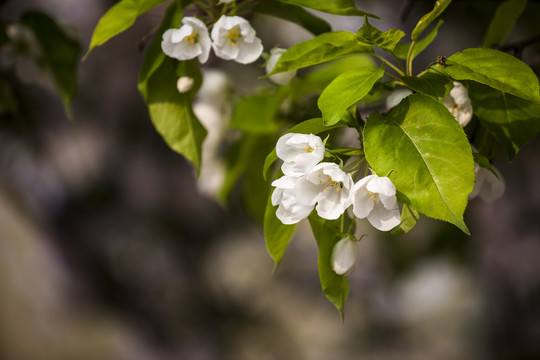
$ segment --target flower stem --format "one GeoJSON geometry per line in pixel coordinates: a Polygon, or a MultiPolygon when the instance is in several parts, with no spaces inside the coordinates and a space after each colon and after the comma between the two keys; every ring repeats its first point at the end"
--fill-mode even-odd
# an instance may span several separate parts
{"type": "Polygon", "coordinates": [[[413,51],[416,44],[415,41],[412,41],[407,54],[406,67],[407,65],[407,72],[406,70],[407,75],[412,76],[412,69],[413,55],[413,51]]]}
{"type": "Polygon", "coordinates": [[[389,66],[397,72],[400,76],[404,76],[405,74],[397,67],[387,60],[385,59],[381,56],[377,54],[370,54],[373,56],[377,58],[384,63],[389,66]]]}

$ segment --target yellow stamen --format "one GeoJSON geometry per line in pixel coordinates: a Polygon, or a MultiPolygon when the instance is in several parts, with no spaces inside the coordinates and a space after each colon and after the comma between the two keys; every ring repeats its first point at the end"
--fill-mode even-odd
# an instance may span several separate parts
{"type": "Polygon", "coordinates": [[[457,105],[455,106],[454,106],[453,110],[456,111],[460,109],[461,109],[461,105],[457,105]]]}
{"type": "Polygon", "coordinates": [[[227,32],[226,37],[227,38],[229,39],[228,42],[231,45],[236,46],[237,44],[238,39],[242,36],[241,35],[238,28],[236,27],[227,32]]]}
{"type": "Polygon", "coordinates": [[[315,149],[309,146],[307,146],[305,150],[306,153],[312,153],[314,150],[315,149]]]}
{"type": "Polygon", "coordinates": [[[193,44],[197,42],[198,42],[198,33],[194,31],[193,33],[185,37],[184,40],[193,44]]]}

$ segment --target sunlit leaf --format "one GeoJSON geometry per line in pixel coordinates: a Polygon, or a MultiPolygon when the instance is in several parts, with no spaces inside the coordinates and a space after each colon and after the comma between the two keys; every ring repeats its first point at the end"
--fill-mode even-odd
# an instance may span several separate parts
{"type": "MultiPolygon", "coordinates": [[[[413,49],[412,58],[414,58],[422,52],[426,48],[427,48],[436,37],[438,33],[438,29],[444,22],[443,20],[439,20],[436,26],[424,37],[420,40],[417,40],[413,49]]],[[[405,59],[407,58],[408,53],[411,43],[399,43],[395,45],[394,53],[398,58],[405,59]]]]}
{"type": "Polygon", "coordinates": [[[312,39],[298,43],[290,47],[287,51],[283,53],[271,74],[307,67],[349,56],[362,53],[372,53],[373,49],[369,46],[364,46],[357,43],[355,34],[347,31],[336,31],[322,34],[312,39]]]}
{"type": "Polygon", "coordinates": [[[344,315],[344,307],[348,296],[349,288],[349,282],[347,276],[339,275],[333,271],[331,261],[333,246],[340,240],[341,220],[326,220],[321,218],[313,212],[308,219],[319,249],[318,264],[319,275],[322,291],[326,296],[338,310],[343,321],[344,315]]]}
{"type": "Polygon", "coordinates": [[[403,31],[395,29],[390,29],[385,32],[383,32],[374,27],[369,24],[367,17],[364,17],[364,24],[361,29],[357,33],[357,41],[362,44],[369,46],[376,46],[386,51],[392,52],[399,41],[405,34],[403,31]]]}
{"type": "Polygon", "coordinates": [[[362,99],[372,88],[376,81],[384,76],[384,66],[374,71],[370,69],[346,72],[339,76],[326,87],[319,98],[318,102],[318,106],[322,113],[324,123],[327,125],[333,125],[340,121],[347,108],[362,99]]]}
{"type": "Polygon", "coordinates": [[[521,98],[535,102],[540,103],[540,88],[538,79],[532,70],[527,64],[508,54],[497,50],[482,48],[470,48],[452,55],[447,59],[444,67],[436,65],[437,70],[444,72],[456,80],[472,80],[521,98]]]}
{"type": "Polygon", "coordinates": [[[440,102],[418,93],[407,97],[385,117],[376,112],[370,115],[364,128],[364,144],[366,157],[372,169],[378,174],[383,175],[391,172],[389,176],[395,185],[399,193],[398,199],[413,206],[418,211],[428,216],[453,223],[463,231],[469,233],[462,217],[466,207],[468,194],[473,190],[475,176],[471,148],[462,128],[448,110],[440,102]]]}
{"type": "Polygon", "coordinates": [[[297,226],[296,224],[288,225],[283,224],[276,216],[276,211],[277,207],[272,206],[271,201],[271,195],[270,195],[267,202],[264,218],[264,234],[267,250],[274,261],[274,271],[276,271],[283,257],[285,251],[295,231],[297,226]]]}
{"type": "Polygon", "coordinates": [[[89,48],[85,56],[86,57],[95,47],[103,44],[113,37],[124,31],[133,25],[136,19],[141,15],[151,9],[169,0],[121,0],[108,10],[100,19],[94,30],[89,48]]]}
{"type": "Polygon", "coordinates": [[[448,77],[434,71],[429,71],[419,77],[411,76],[403,76],[401,79],[408,87],[417,92],[434,98],[435,99],[442,101],[451,90],[453,87],[453,81],[448,77]]]}
{"type": "Polygon", "coordinates": [[[450,4],[452,0],[437,0],[432,11],[422,17],[419,21],[416,26],[413,30],[411,34],[411,40],[416,41],[431,22],[433,22],[446,8],[450,4]]]}

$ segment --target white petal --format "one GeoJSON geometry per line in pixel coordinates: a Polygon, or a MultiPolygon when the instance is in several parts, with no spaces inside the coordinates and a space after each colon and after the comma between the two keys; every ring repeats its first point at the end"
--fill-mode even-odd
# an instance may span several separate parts
{"type": "Polygon", "coordinates": [[[260,38],[254,38],[252,42],[248,42],[241,39],[238,42],[238,46],[240,50],[236,59],[234,60],[240,63],[245,64],[251,63],[257,60],[261,56],[263,49],[260,38]]]}
{"type": "Polygon", "coordinates": [[[322,187],[318,186],[307,180],[305,176],[300,177],[295,188],[296,193],[296,197],[299,204],[306,205],[314,205],[318,200],[321,188],[322,187]]]}
{"type": "Polygon", "coordinates": [[[353,241],[347,238],[343,238],[335,244],[332,252],[332,256],[331,260],[333,269],[337,274],[342,275],[348,275],[355,269],[357,260],[359,256],[358,251],[358,245],[356,241],[353,241]]]}
{"type": "Polygon", "coordinates": [[[397,207],[393,209],[389,210],[384,207],[381,202],[375,202],[375,205],[370,213],[367,218],[370,223],[377,229],[382,231],[386,231],[390,230],[399,225],[401,221],[400,216],[399,210],[397,207]]]}
{"type": "Polygon", "coordinates": [[[280,178],[273,181],[271,185],[278,188],[285,189],[293,189],[295,186],[297,181],[298,180],[288,176],[284,176],[280,178]]]}
{"type": "Polygon", "coordinates": [[[271,202],[273,206],[280,204],[283,196],[284,190],[279,188],[276,188],[273,192],[271,198],[271,202]]]}
{"type": "Polygon", "coordinates": [[[391,180],[387,177],[379,177],[376,175],[371,175],[373,176],[367,184],[366,187],[368,191],[375,193],[382,194],[388,196],[392,196],[396,194],[396,189],[394,185],[391,180]]]}
{"type": "Polygon", "coordinates": [[[311,212],[314,206],[298,206],[288,209],[283,206],[279,206],[276,211],[276,215],[283,224],[288,225],[297,223],[308,216],[311,212]]]}
{"type": "Polygon", "coordinates": [[[185,37],[189,36],[193,33],[194,29],[191,25],[184,25],[179,29],[172,32],[171,37],[171,41],[176,44],[182,42],[185,38],[185,37]]]}
{"type": "MultiPolygon", "coordinates": [[[[318,215],[322,218],[329,220],[334,220],[339,218],[343,213],[345,209],[337,192],[335,190],[328,192],[331,194],[319,199],[316,208],[318,215]]],[[[324,192],[321,194],[325,194],[324,192]]]]}
{"type": "Polygon", "coordinates": [[[363,178],[356,183],[352,188],[351,193],[351,197],[353,208],[353,212],[355,216],[359,218],[363,218],[367,217],[372,210],[374,206],[374,202],[371,198],[371,196],[366,188],[366,184],[376,175],[370,175],[363,178]]]}

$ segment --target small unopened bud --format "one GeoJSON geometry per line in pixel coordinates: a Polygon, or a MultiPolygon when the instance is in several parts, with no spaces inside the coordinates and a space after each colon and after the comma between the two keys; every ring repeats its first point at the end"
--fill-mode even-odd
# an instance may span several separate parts
{"type": "Polygon", "coordinates": [[[335,245],[332,252],[332,267],[335,272],[340,275],[347,275],[354,271],[356,267],[356,263],[359,255],[358,250],[358,246],[357,242],[347,237],[338,241],[335,245]]]}
{"type": "Polygon", "coordinates": [[[177,88],[180,93],[185,93],[191,90],[193,86],[194,82],[194,79],[190,77],[184,76],[183,76],[178,79],[177,84],[177,88]]]}

